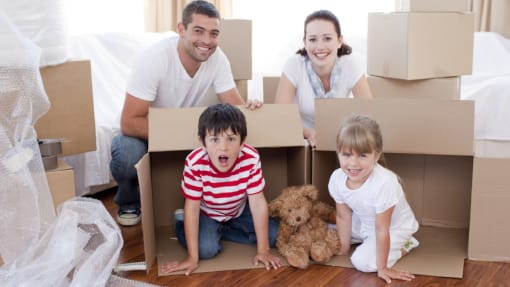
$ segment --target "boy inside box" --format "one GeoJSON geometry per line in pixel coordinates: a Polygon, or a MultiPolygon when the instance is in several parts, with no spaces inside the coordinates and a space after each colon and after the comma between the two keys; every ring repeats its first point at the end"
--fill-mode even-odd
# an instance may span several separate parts
{"type": "Polygon", "coordinates": [[[198,135],[201,146],[193,151],[186,157],[181,186],[181,191],[185,198],[184,210],[176,210],[175,217],[176,235],[181,245],[187,249],[188,257],[182,261],[173,261],[162,266],[162,272],[185,271],[186,276],[198,268],[199,260],[211,258],[223,250],[221,239],[240,243],[257,245],[257,253],[253,260],[254,265],[264,264],[266,269],[277,268],[281,266],[280,258],[272,255],[269,251],[275,244],[278,231],[278,221],[269,218],[267,202],[263,193],[265,182],[262,172],[260,157],[257,150],[245,143],[247,129],[245,116],[238,108],[229,104],[217,104],[206,108],[199,118],[198,135]]]}

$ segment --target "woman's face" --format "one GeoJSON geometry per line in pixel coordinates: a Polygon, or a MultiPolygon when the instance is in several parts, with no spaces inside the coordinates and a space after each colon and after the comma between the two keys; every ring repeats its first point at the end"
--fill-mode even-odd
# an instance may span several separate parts
{"type": "Polygon", "coordinates": [[[305,30],[306,33],[304,41],[305,48],[310,59],[315,66],[319,67],[332,65],[335,61],[337,57],[337,51],[341,46],[343,41],[341,36],[338,36],[333,23],[329,21],[320,19],[316,19],[308,23],[305,30]]]}

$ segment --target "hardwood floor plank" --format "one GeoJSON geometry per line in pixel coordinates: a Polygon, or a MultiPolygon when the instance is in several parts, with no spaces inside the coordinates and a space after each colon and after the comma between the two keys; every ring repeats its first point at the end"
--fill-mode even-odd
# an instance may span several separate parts
{"type": "MultiPolygon", "coordinates": [[[[248,286],[252,287],[285,286],[321,287],[344,286],[376,287],[387,285],[373,273],[363,273],[351,268],[345,268],[329,266],[311,265],[308,269],[302,270],[291,267],[283,267],[276,270],[255,269],[191,274],[190,276],[180,275],[158,277],[156,267],[152,267],[147,275],[145,271],[136,271],[122,272],[117,275],[130,279],[163,286],[182,287],[230,287],[248,286]]],[[[510,286],[510,263],[498,262],[487,262],[466,260],[464,268],[464,277],[460,279],[425,276],[418,276],[410,282],[394,280],[390,286],[433,287],[457,286],[472,287],[496,287],[510,286]]],[[[131,227],[121,227],[124,243],[119,259],[119,263],[144,261],[144,254],[141,224],[131,227]]],[[[113,201],[114,189],[91,196],[102,201],[108,211],[115,217],[117,208],[113,201]]]]}

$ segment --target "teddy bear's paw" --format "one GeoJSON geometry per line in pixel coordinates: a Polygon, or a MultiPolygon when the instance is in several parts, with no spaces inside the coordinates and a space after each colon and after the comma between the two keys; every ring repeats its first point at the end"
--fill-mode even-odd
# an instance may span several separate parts
{"type": "Polygon", "coordinates": [[[314,242],[311,247],[310,254],[311,258],[316,262],[321,263],[325,263],[329,261],[333,255],[331,250],[328,246],[326,242],[322,241],[318,242],[314,242]]]}
{"type": "Polygon", "coordinates": [[[306,269],[308,267],[309,263],[309,258],[307,254],[303,251],[301,250],[297,250],[290,254],[288,254],[286,258],[289,264],[290,265],[294,267],[302,269],[306,269]]]}

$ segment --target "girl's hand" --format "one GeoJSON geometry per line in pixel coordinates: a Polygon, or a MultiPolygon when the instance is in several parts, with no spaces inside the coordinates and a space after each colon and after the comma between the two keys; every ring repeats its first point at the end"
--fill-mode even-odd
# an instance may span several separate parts
{"type": "Polygon", "coordinates": [[[389,268],[382,268],[384,269],[379,269],[377,273],[378,277],[379,277],[386,281],[387,284],[391,283],[391,279],[397,279],[406,281],[410,281],[416,277],[412,274],[406,271],[401,271],[389,268]]]}

